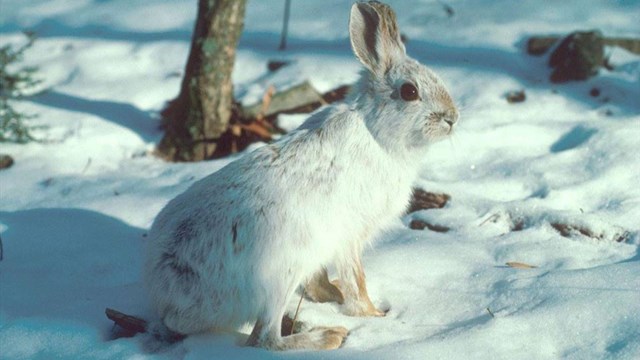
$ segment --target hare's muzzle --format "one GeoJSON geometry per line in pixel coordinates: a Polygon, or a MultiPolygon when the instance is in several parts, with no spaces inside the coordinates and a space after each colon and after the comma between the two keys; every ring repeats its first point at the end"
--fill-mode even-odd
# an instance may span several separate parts
{"type": "Polygon", "coordinates": [[[435,123],[445,123],[448,125],[448,129],[447,134],[452,133],[453,127],[457,122],[459,117],[459,113],[456,108],[451,108],[451,109],[439,112],[432,113],[431,117],[431,121],[435,123]]]}
{"type": "Polygon", "coordinates": [[[448,110],[443,113],[442,120],[443,121],[449,125],[450,129],[452,129],[455,124],[458,120],[459,116],[459,112],[455,108],[451,108],[453,109],[448,110]]]}

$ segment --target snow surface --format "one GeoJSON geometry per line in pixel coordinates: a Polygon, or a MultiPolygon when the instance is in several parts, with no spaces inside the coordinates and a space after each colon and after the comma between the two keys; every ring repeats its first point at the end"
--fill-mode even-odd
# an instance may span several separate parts
{"type": "MultiPolygon", "coordinates": [[[[26,145],[0,144],[0,152],[14,156],[15,166],[0,172],[0,233],[4,246],[4,259],[0,264],[0,359],[92,358],[121,359],[168,358],[201,359],[326,358],[367,359],[640,359],[640,57],[618,48],[606,48],[616,70],[603,70],[591,80],[563,85],[550,84],[544,58],[524,55],[525,38],[533,34],[559,34],[578,29],[598,28],[610,36],[639,36],[640,1],[566,1],[545,5],[538,1],[446,1],[456,13],[449,18],[439,1],[393,1],[410,55],[429,65],[445,79],[463,114],[456,136],[433,147],[425,160],[418,186],[453,196],[445,209],[420,211],[402,219],[363,256],[373,302],[389,311],[385,318],[351,318],[340,314],[336,304],[303,303],[299,319],[309,325],[340,325],[351,329],[343,348],[336,351],[279,353],[239,346],[246,334],[199,335],[170,346],[159,345],[146,335],[110,341],[111,323],[103,314],[105,306],[151,318],[140,283],[141,251],[147,229],[163,205],[195,181],[227,164],[232,158],[193,164],[168,164],[147,154],[160,139],[157,113],[178,91],[196,10],[196,1],[54,0],[0,0],[0,44],[23,42],[20,29],[33,28],[40,36],[24,63],[39,66],[47,93],[16,105],[23,112],[40,114],[33,123],[48,126],[37,133],[46,141],[26,145]],[[601,236],[600,240],[576,234],[567,239],[551,227],[554,221],[584,227],[601,236]],[[415,218],[452,228],[449,233],[410,230],[406,225],[415,218]],[[526,102],[509,105],[505,92],[525,89],[526,102]],[[504,265],[510,260],[535,265],[535,269],[516,269],[504,265]],[[594,86],[602,92],[597,98],[588,94],[594,86]],[[628,242],[612,241],[626,231],[628,242]],[[522,224],[522,231],[510,231],[516,222],[522,224]]],[[[293,1],[288,51],[277,52],[283,1],[250,1],[234,74],[236,96],[245,103],[257,101],[270,84],[282,90],[308,79],[322,92],[355,81],[360,67],[350,51],[346,33],[350,0],[293,1]],[[271,75],[265,70],[268,59],[288,59],[294,63],[271,75]]],[[[282,126],[294,127],[306,116],[282,116],[282,126]]]]}

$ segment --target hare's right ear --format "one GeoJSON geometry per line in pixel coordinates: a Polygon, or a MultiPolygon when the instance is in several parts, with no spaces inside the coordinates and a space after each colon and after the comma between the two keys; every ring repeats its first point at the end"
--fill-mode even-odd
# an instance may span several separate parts
{"type": "Polygon", "coordinates": [[[395,63],[405,57],[406,53],[405,48],[400,38],[395,14],[391,8],[387,5],[376,1],[370,1],[366,3],[360,2],[353,4],[350,15],[349,29],[352,48],[355,54],[362,64],[375,74],[383,74],[395,63]]]}

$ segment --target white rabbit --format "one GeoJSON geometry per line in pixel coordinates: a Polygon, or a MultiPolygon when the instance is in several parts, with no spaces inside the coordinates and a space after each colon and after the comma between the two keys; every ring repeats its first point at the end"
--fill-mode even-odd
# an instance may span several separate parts
{"type": "Polygon", "coordinates": [[[448,136],[458,118],[458,112],[442,81],[431,71],[406,55],[397,27],[395,15],[388,5],[372,1],[352,5],[349,26],[351,44],[356,56],[366,68],[346,103],[326,108],[312,116],[299,128],[276,142],[256,149],[196,183],[169,203],[156,218],[149,234],[144,280],[153,303],[166,327],[183,334],[235,329],[249,322],[256,322],[247,344],[272,349],[332,349],[340,347],[348,331],[342,327],[322,327],[285,337],[281,337],[281,319],[297,288],[305,283],[308,296],[317,301],[339,301],[345,314],[357,316],[384,316],[373,304],[367,293],[360,256],[364,247],[405,210],[420,163],[429,144],[448,136]],[[337,287],[328,281],[325,267],[335,264],[338,276],[337,287]]]}

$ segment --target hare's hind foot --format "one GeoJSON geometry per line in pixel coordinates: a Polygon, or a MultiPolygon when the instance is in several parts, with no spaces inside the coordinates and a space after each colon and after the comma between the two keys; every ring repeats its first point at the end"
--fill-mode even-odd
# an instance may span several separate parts
{"type": "Polygon", "coordinates": [[[340,348],[348,334],[348,330],[343,327],[316,327],[307,332],[309,344],[313,344],[311,348],[319,350],[330,350],[340,348]]]}
{"type": "Polygon", "coordinates": [[[327,270],[324,267],[321,271],[317,272],[309,282],[305,286],[305,294],[311,301],[323,303],[326,302],[335,302],[339,304],[344,304],[344,297],[340,289],[330,282],[328,278],[327,270]]]}
{"type": "Polygon", "coordinates": [[[305,295],[312,301],[324,303],[325,302],[335,302],[342,305],[342,312],[346,315],[350,316],[365,317],[371,316],[378,317],[382,317],[386,315],[385,311],[377,309],[370,299],[368,295],[364,281],[364,274],[361,272],[354,285],[351,287],[346,283],[339,280],[329,281],[326,269],[321,269],[305,286],[305,295]]]}
{"type": "Polygon", "coordinates": [[[386,316],[386,311],[379,310],[372,302],[368,294],[364,280],[364,275],[362,278],[357,281],[357,287],[349,287],[348,283],[337,280],[332,281],[331,284],[335,286],[339,290],[341,294],[345,294],[341,309],[342,313],[348,316],[361,317],[382,317],[386,316]]]}
{"type": "Polygon", "coordinates": [[[386,316],[386,312],[378,309],[372,303],[369,299],[364,300],[355,300],[346,302],[342,307],[342,311],[345,315],[357,317],[382,317],[386,316]]]}
{"type": "Polygon", "coordinates": [[[246,344],[247,346],[262,347],[271,350],[299,350],[303,349],[314,350],[330,350],[339,348],[348,334],[348,330],[343,327],[317,327],[310,330],[283,337],[272,332],[263,333],[262,328],[262,324],[258,320],[246,344]]]}

